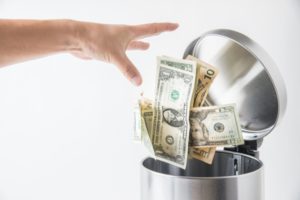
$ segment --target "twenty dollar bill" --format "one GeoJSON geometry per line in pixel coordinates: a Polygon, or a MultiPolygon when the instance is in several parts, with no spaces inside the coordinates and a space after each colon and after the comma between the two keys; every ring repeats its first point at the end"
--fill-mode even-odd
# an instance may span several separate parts
{"type": "Polygon", "coordinates": [[[195,147],[212,146],[234,146],[239,145],[244,143],[242,134],[238,115],[236,111],[235,104],[228,104],[230,105],[216,106],[204,107],[192,108],[190,114],[191,137],[192,139],[191,146],[195,147]]]}
{"type": "Polygon", "coordinates": [[[216,147],[191,147],[190,150],[190,156],[194,158],[202,161],[209,164],[212,164],[216,150],[216,147]]]}

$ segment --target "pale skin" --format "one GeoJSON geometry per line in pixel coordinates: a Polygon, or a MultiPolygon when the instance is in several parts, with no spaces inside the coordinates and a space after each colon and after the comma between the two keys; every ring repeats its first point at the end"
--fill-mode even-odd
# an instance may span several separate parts
{"type": "Polygon", "coordinates": [[[22,62],[59,53],[69,53],[82,59],[94,59],[110,63],[114,65],[122,72],[124,76],[134,84],[138,86],[142,83],[142,78],[139,72],[132,62],[128,58],[126,54],[126,50],[145,50],[149,48],[149,43],[139,40],[147,37],[154,36],[166,31],[174,31],[178,26],[178,24],[172,23],[156,23],[137,25],[115,25],[94,23],[69,20],[14,20],[0,19],[0,67],[22,62]]]}

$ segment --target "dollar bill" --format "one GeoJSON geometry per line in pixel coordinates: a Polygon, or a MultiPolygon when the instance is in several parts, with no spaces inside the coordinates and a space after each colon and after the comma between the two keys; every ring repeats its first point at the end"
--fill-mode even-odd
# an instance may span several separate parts
{"type": "Polygon", "coordinates": [[[244,143],[240,124],[238,115],[236,111],[235,104],[230,104],[228,105],[216,106],[204,107],[192,108],[190,114],[191,137],[192,139],[191,144],[193,147],[214,146],[234,146],[239,145],[244,143]]]}
{"type": "Polygon", "coordinates": [[[141,110],[141,115],[143,119],[144,117],[146,128],[146,129],[149,135],[151,132],[152,126],[153,110],[153,102],[150,100],[146,98],[142,97],[139,101],[140,106],[141,110]]]}
{"type": "Polygon", "coordinates": [[[216,150],[216,148],[214,147],[190,147],[190,153],[191,157],[202,161],[208,164],[212,164],[216,150]]]}
{"type": "MultiPolygon", "coordinates": [[[[140,128],[142,139],[141,139],[143,143],[145,148],[147,149],[150,154],[150,156],[155,158],[155,154],[153,149],[152,142],[150,138],[149,133],[151,133],[153,114],[153,102],[150,100],[143,97],[139,100],[139,108],[141,113],[142,114],[137,116],[141,116],[141,120],[136,120],[141,122],[141,126],[140,128]]],[[[196,159],[200,160],[208,164],[211,164],[213,160],[215,154],[216,148],[214,147],[190,147],[189,152],[189,159],[195,158],[196,159]]]]}
{"type": "Polygon", "coordinates": [[[219,72],[220,71],[216,68],[194,57],[190,55],[189,55],[185,58],[188,60],[196,61],[197,65],[196,79],[195,88],[193,96],[193,104],[192,102],[193,107],[201,107],[205,101],[209,88],[211,85],[213,81],[219,72]]]}
{"type": "MultiPolygon", "coordinates": [[[[217,75],[218,75],[219,71],[218,69],[190,55],[189,54],[186,58],[187,60],[191,60],[196,61],[197,65],[196,79],[192,102],[193,107],[199,107],[203,105],[207,96],[209,88],[217,75]]],[[[215,154],[216,148],[217,147],[207,147],[195,148],[191,147],[190,152],[191,156],[206,163],[211,164],[215,154]]],[[[190,140],[192,140],[191,135],[190,136],[190,140]]]]}
{"type": "Polygon", "coordinates": [[[139,102],[141,110],[141,117],[142,131],[141,129],[142,135],[142,140],[144,145],[152,157],[155,157],[155,155],[151,139],[150,138],[150,134],[152,129],[153,113],[153,106],[152,102],[148,99],[144,98],[142,98],[139,102]]]}
{"type": "Polygon", "coordinates": [[[167,57],[158,57],[157,61],[158,67],[157,65],[156,87],[154,107],[151,139],[156,158],[179,167],[185,169],[187,160],[189,133],[189,116],[190,104],[194,87],[196,70],[196,62],[192,61],[182,60],[167,57]]]}
{"type": "Polygon", "coordinates": [[[133,141],[137,142],[141,142],[142,140],[142,123],[141,119],[142,119],[141,113],[141,109],[139,101],[138,103],[137,101],[134,105],[134,126],[133,137],[133,141]]]}

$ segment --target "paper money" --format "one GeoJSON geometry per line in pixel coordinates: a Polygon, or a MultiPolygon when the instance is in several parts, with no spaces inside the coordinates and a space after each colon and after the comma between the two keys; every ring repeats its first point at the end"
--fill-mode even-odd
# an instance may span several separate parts
{"type": "MultiPolygon", "coordinates": [[[[199,107],[203,105],[207,96],[209,88],[217,75],[218,75],[218,69],[190,55],[189,55],[185,58],[188,60],[192,60],[197,62],[197,66],[196,79],[192,102],[193,107],[199,107]]],[[[211,164],[212,161],[214,157],[216,149],[216,147],[199,147],[195,149],[192,147],[190,151],[191,156],[206,163],[211,164]]],[[[191,140],[193,139],[190,136],[191,140]]]]}
{"type": "Polygon", "coordinates": [[[167,57],[158,57],[158,64],[156,82],[156,88],[153,118],[151,139],[156,158],[179,167],[185,169],[187,160],[189,133],[189,121],[188,123],[189,116],[190,104],[194,87],[196,68],[196,64],[194,61],[180,60],[167,57]]]}
{"type": "Polygon", "coordinates": [[[216,146],[235,146],[243,143],[238,116],[233,105],[201,107],[205,101],[210,86],[218,73],[217,69],[191,56],[186,57],[191,61],[181,60],[163,56],[158,58],[156,85],[156,94],[154,103],[148,99],[142,97],[136,107],[135,118],[135,130],[134,138],[142,142],[153,157],[178,167],[185,168],[187,160],[187,150],[189,150],[189,157],[197,159],[209,164],[212,163],[216,150],[216,146]]]}
{"type": "Polygon", "coordinates": [[[192,102],[193,107],[201,107],[205,101],[209,88],[214,80],[218,73],[218,69],[194,57],[190,55],[189,55],[185,58],[188,60],[196,61],[197,63],[197,70],[196,79],[195,90],[193,96],[193,104],[192,102]]]}
{"type": "Polygon", "coordinates": [[[190,156],[194,158],[202,161],[209,164],[212,164],[216,150],[216,148],[214,147],[199,147],[201,148],[195,147],[191,147],[190,150],[190,156]]]}
{"type": "Polygon", "coordinates": [[[144,145],[149,152],[152,157],[155,157],[155,155],[151,139],[150,138],[150,134],[152,129],[153,111],[153,105],[151,101],[145,98],[142,98],[139,102],[141,110],[141,116],[142,132],[141,130],[142,140],[144,145]]]}
{"type": "MultiPolygon", "coordinates": [[[[149,134],[151,132],[153,115],[153,105],[152,101],[143,97],[139,100],[139,107],[141,111],[141,120],[137,120],[142,122],[141,123],[141,129],[142,141],[144,145],[144,146],[148,151],[150,154],[150,156],[155,158],[155,154],[153,149],[152,142],[150,139],[149,134]]],[[[209,164],[211,164],[215,154],[216,148],[214,147],[190,147],[189,154],[191,160],[191,158],[195,158],[209,164]]]]}
{"type": "Polygon", "coordinates": [[[144,117],[147,132],[148,132],[149,135],[152,131],[151,132],[152,126],[153,110],[153,102],[150,100],[143,97],[139,100],[139,102],[141,110],[141,115],[143,119],[144,117]]]}
{"type": "Polygon", "coordinates": [[[234,146],[239,145],[244,143],[239,120],[237,112],[234,104],[228,104],[230,105],[216,106],[204,107],[192,108],[190,114],[191,137],[192,139],[191,144],[193,147],[214,146],[234,146]]]}
{"type": "Polygon", "coordinates": [[[134,106],[134,128],[133,137],[133,141],[137,142],[141,142],[142,140],[142,131],[141,110],[140,103],[138,102],[136,102],[134,106]]]}

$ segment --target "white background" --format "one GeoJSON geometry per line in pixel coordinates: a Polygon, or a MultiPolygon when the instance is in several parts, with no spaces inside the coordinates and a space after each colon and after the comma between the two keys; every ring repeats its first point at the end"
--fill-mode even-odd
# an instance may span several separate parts
{"type": "Polygon", "coordinates": [[[288,92],[288,103],[286,115],[278,127],[264,141],[263,146],[260,150],[262,159],[265,165],[265,188],[267,200],[300,200],[300,158],[299,154],[300,138],[299,124],[300,46],[300,0],[255,1],[251,0],[203,1],[198,0],[176,1],[163,1],[153,0],[149,1],[127,0],[120,1],[80,0],[50,0],[46,1],[34,0],[0,0],[0,18],[69,18],[96,22],[133,24],[163,21],[171,21],[180,23],[180,27],[176,32],[164,34],[147,40],[151,43],[151,48],[146,52],[130,52],[129,55],[140,70],[144,78],[143,88],[136,88],[124,79],[114,66],[96,61],[81,61],[69,55],[58,55],[0,69],[0,200],[40,200],[123,199],[138,200],[140,189],[139,179],[141,159],[146,156],[146,152],[141,145],[134,144],[131,139],[133,123],[132,104],[141,90],[151,95],[154,87],[156,56],[163,54],[180,58],[189,42],[205,31],[216,28],[228,28],[242,32],[257,41],[273,58],[279,67],[286,84],[288,92]]]}

